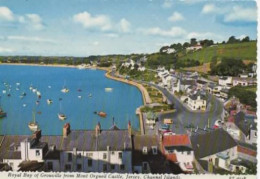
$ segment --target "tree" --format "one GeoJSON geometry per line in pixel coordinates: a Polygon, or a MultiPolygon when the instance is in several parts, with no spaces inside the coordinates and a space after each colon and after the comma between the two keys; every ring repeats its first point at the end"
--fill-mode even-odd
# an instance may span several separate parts
{"type": "Polygon", "coordinates": [[[183,44],[183,48],[186,48],[190,46],[191,45],[187,42],[186,42],[184,43],[183,44]]]}
{"type": "Polygon", "coordinates": [[[239,42],[239,39],[237,39],[233,36],[232,36],[228,39],[227,43],[235,43],[239,42]]]}
{"type": "Polygon", "coordinates": [[[250,40],[251,39],[247,36],[244,38],[243,38],[241,42],[249,42],[250,40]]]}

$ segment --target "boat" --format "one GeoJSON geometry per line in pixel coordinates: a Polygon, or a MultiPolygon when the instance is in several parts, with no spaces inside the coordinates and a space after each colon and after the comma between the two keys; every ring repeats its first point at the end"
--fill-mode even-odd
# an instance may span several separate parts
{"type": "Polygon", "coordinates": [[[30,130],[34,132],[37,131],[39,126],[38,125],[38,124],[35,119],[35,112],[33,112],[33,121],[29,122],[28,126],[30,130]]]}
{"type": "Polygon", "coordinates": [[[54,102],[50,99],[47,99],[47,104],[52,104],[54,102]]]}
{"type": "Polygon", "coordinates": [[[81,97],[83,96],[78,96],[79,99],[83,98],[81,97]]]}
{"type": "Polygon", "coordinates": [[[61,88],[61,92],[66,93],[70,92],[68,91],[70,90],[66,87],[65,83],[66,84],[65,80],[64,83],[62,90],[61,88]]]}
{"type": "Polygon", "coordinates": [[[24,91],[20,96],[20,98],[22,98],[26,96],[26,93],[24,91]]]}
{"type": "Polygon", "coordinates": [[[9,93],[6,95],[9,97],[12,95],[9,93]]]}
{"type": "Polygon", "coordinates": [[[105,112],[101,111],[97,113],[99,114],[98,115],[101,117],[104,117],[104,119],[107,115],[105,112]]]}
{"type": "Polygon", "coordinates": [[[17,82],[16,85],[19,86],[21,84],[17,82]]]}
{"type": "Polygon", "coordinates": [[[3,111],[3,110],[0,106],[0,118],[3,118],[7,116],[7,113],[3,111]]]}
{"type": "Polygon", "coordinates": [[[36,87],[35,89],[34,87],[32,90],[33,93],[36,93],[37,91],[36,87]]]}
{"type": "Polygon", "coordinates": [[[6,90],[3,90],[2,93],[5,94],[6,92],[6,90]]]}
{"type": "Polygon", "coordinates": [[[20,90],[18,87],[16,89],[17,91],[20,90]]]}
{"type": "Polygon", "coordinates": [[[66,93],[70,92],[69,91],[69,89],[67,88],[63,88],[61,91],[61,92],[66,93]]]}
{"type": "Polygon", "coordinates": [[[41,95],[40,91],[36,91],[37,96],[41,96],[41,95]]]}
{"type": "Polygon", "coordinates": [[[32,85],[30,85],[29,90],[31,90],[32,92],[33,88],[32,85]]]}
{"type": "Polygon", "coordinates": [[[65,114],[63,113],[61,113],[61,101],[60,104],[60,112],[58,114],[58,118],[61,120],[65,120],[67,118],[65,114]]]}
{"type": "Polygon", "coordinates": [[[88,97],[92,97],[92,96],[91,92],[88,96],[88,97]]]}
{"type": "Polygon", "coordinates": [[[112,92],[113,90],[113,88],[105,88],[105,91],[108,92],[112,92]]]}
{"type": "Polygon", "coordinates": [[[49,90],[51,87],[52,86],[48,86],[49,90]]]}
{"type": "Polygon", "coordinates": [[[78,88],[78,92],[81,92],[83,90],[79,89],[78,88]]]}
{"type": "Polygon", "coordinates": [[[60,113],[59,112],[58,117],[60,120],[65,120],[67,118],[65,114],[60,113]]]}
{"type": "Polygon", "coordinates": [[[26,107],[27,105],[28,104],[23,104],[23,107],[26,107]]]}
{"type": "Polygon", "coordinates": [[[36,103],[36,105],[39,105],[40,101],[37,100],[36,103]]]}

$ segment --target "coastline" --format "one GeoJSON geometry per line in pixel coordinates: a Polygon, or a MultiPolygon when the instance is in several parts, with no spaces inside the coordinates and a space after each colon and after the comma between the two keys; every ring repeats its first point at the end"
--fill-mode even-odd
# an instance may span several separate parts
{"type": "MultiPolygon", "coordinates": [[[[152,102],[151,101],[151,100],[148,93],[144,87],[140,84],[135,82],[120,78],[112,76],[108,73],[112,72],[110,70],[110,68],[104,67],[86,67],[86,69],[94,69],[106,71],[106,72],[105,76],[110,79],[118,81],[129,84],[130,85],[136,86],[140,91],[142,94],[143,101],[144,105],[152,102]]],[[[32,66],[49,67],[54,67],[71,68],[78,68],[78,66],[76,65],[72,65],[54,64],[44,64],[26,63],[0,63],[0,65],[8,65],[25,66],[32,66]]]]}

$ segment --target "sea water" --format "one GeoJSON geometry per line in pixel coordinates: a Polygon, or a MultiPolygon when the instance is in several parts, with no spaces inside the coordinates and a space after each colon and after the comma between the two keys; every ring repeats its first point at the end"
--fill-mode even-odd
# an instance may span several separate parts
{"type": "Polygon", "coordinates": [[[94,129],[99,121],[102,129],[108,129],[113,125],[113,121],[121,129],[126,129],[129,119],[133,128],[139,130],[139,118],[135,113],[136,109],[143,104],[141,92],[134,86],[117,81],[112,80],[105,77],[105,71],[99,70],[80,70],[75,68],[32,66],[0,65],[0,90],[1,99],[0,104],[3,110],[7,113],[7,117],[0,119],[0,134],[19,135],[32,134],[28,127],[28,123],[32,120],[34,111],[36,120],[40,127],[44,135],[61,135],[63,126],[67,122],[71,124],[71,129],[75,130],[88,129],[94,129]],[[30,90],[30,85],[37,89],[41,94],[41,99],[38,99],[36,94],[30,90]],[[63,113],[67,116],[66,120],[62,121],[58,119],[58,112],[63,113]],[[102,111],[106,113],[107,117],[103,118],[94,113],[96,111],[102,111]],[[61,89],[66,86],[70,91],[62,94],[61,89]],[[50,99],[54,102],[48,106],[47,99],[50,99]],[[27,95],[21,98],[23,92],[27,95]],[[113,88],[108,91],[105,88],[113,88]],[[3,90],[7,91],[4,95],[3,90]],[[9,90],[11,96],[8,96],[9,90]]]}

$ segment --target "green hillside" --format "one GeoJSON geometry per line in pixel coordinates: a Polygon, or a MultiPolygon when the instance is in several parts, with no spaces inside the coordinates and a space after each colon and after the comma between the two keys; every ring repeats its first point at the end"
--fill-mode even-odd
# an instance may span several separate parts
{"type": "Polygon", "coordinates": [[[252,60],[256,61],[256,55],[257,57],[256,50],[257,52],[256,45],[256,41],[253,41],[249,42],[240,43],[232,44],[221,44],[209,47],[204,48],[200,50],[194,52],[190,52],[186,53],[186,51],[179,52],[178,55],[180,59],[184,60],[188,59],[192,59],[197,60],[204,63],[206,62],[210,62],[212,58],[212,57],[217,56],[219,60],[220,59],[225,58],[236,58],[244,60],[252,60]]]}

